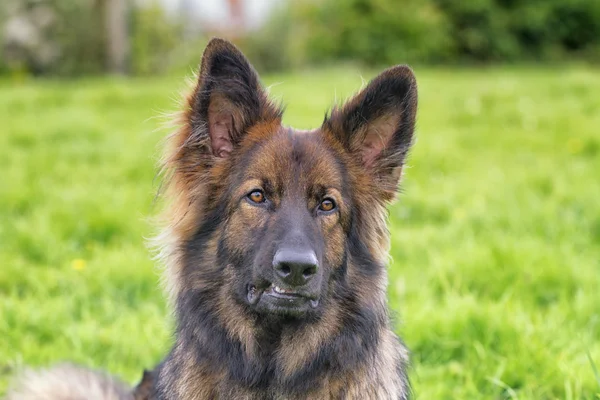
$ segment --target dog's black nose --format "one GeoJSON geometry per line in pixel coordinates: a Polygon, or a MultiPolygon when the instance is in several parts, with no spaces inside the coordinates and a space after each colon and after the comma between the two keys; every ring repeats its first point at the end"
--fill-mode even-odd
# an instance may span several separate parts
{"type": "Polygon", "coordinates": [[[292,286],[301,286],[305,284],[317,273],[318,267],[318,262],[315,252],[311,250],[305,251],[298,251],[291,249],[281,249],[276,252],[273,262],[273,266],[277,275],[286,283],[292,286]]]}

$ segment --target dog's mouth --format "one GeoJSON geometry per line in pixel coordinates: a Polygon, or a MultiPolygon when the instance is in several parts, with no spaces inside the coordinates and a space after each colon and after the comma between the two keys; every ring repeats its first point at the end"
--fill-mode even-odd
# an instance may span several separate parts
{"type": "Polygon", "coordinates": [[[294,308],[303,303],[308,302],[309,306],[314,309],[318,307],[319,303],[319,298],[306,292],[287,288],[283,288],[270,282],[266,287],[260,288],[254,285],[248,285],[247,298],[248,302],[252,305],[258,304],[263,298],[276,304],[280,307],[289,307],[294,308]]]}

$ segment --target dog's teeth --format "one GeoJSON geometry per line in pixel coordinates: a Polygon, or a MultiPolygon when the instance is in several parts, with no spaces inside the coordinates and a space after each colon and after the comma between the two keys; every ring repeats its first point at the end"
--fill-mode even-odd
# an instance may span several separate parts
{"type": "Polygon", "coordinates": [[[274,286],[273,289],[276,293],[283,294],[287,294],[292,292],[292,291],[281,288],[277,286],[274,286]]]}

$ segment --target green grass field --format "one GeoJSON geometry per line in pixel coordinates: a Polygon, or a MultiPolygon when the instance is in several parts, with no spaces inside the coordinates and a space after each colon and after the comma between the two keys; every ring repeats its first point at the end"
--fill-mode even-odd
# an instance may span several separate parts
{"type": "MultiPolygon", "coordinates": [[[[562,69],[508,68],[448,70],[415,68],[421,86],[417,141],[410,159],[400,200],[390,211],[393,263],[390,267],[390,301],[398,317],[398,330],[412,351],[411,377],[417,399],[600,399],[600,366],[600,73],[596,70],[574,67],[562,69]]],[[[23,366],[42,366],[65,360],[106,369],[133,383],[169,349],[171,322],[159,283],[160,273],[144,243],[155,231],[149,219],[161,208],[152,201],[157,190],[156,163],[164,130],[164,113],[175,109],[183,78],[133,79],[97,79],[63,82],[0,83],[0,394],[6,390],[11,375],[23,366]]],[[[288,104],[285,122],[305,129],[319,124],[327,107],[358,89],[370,73],[344,68],[266,77],[273,95],[288,104]]]]}

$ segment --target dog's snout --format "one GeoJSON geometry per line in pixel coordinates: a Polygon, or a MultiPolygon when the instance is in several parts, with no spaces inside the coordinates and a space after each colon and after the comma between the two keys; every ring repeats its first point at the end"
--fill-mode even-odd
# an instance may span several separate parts
{"type": "Polygon", "coordinates": [[[307,283],[318,271],[318,261],[315,252],[311,250],[299,251],[288,249],[281,249],[275,254],[273,262],[273,267],[277,275],[286,283],[292,286],[301,286],[307,283]]]}

